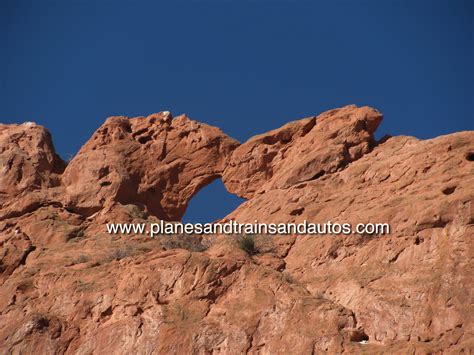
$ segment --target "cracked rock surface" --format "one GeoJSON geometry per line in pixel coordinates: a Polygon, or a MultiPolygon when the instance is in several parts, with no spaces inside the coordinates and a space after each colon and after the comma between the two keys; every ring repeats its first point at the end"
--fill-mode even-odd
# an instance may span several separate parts
{"type": "Polygon", "coordinates": [[[427,140],[401,136],[376,141],[373,134],[383,118],[380,112],[368,107],[348,106],[298,121],[254,137],[241,144],[215,128],[166,111],[143,118],[110,117],[67,165],[55,153],[48,131],[32,122],[21,125],[0,125],[0,353],[78,354],[289,353],[471,353],[474,349],[473,273],[474,227],[474,132],[461,132],[427,140]],[[222,221],[292,223],[302,222],[389,223],[392,231],[388,235],[254,236],[258,252],[252,256],[240,249],[235,236],[163,236],[151,239],[145,235],[107,235],[104,224],[111,222],[136,223],[179,221],[194,193],[221,176],[228,191],[248,199],[222,221]]]}

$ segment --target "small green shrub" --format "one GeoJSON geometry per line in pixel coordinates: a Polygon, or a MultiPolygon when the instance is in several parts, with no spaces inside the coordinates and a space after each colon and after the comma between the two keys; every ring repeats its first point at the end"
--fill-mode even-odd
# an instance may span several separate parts
{"type": "Polygon", "coordinates": [[[74,261],[74,264],[80,264],[88,262],[90,259],[90,257],[89,256],[84,254],[80,254],[78,258],[74,261]]]}
{"type": "Polygon", "coordinates": [[[113,250],[110,257],[112,260],[116,260],[118,261],[123,259],[133,254],[133,251],[131,247],[127,246],[126,248],[121,248],[113,250]]]}
{"type": "Polygon", "coordinates": [[[291,284],[295,283],[295,279],[294,278],[290,273],[284,271],[283,273],[282,271],[282,277],[284,281],[291,284]]]}
{"type": "Polygon", "coordinates": [[[244,251],[249,255],[254,255],[258,253],[253,236],[249,235],[245,235],[239,238],[238,238],[237,242],[240,249],[244,251]]]}
{"type": "Polygon", "coordinates": [[[204,242],[202,237],[197,235],[190,235],[185,234],[181,235],[169,235],[161,236],[159,239],[160,244],[167,250],[178,249],[183,249],[195,252],[201,252],[206,251],[207,247],[204,242]]]}
{"type": "Polygon", "coordinates": [[[75,288],[75,290],[79,292],[85,292],[93,290],[95,286],[95,282],[88,282],[81,280],[77,280],[74,282],[75,288]]]}

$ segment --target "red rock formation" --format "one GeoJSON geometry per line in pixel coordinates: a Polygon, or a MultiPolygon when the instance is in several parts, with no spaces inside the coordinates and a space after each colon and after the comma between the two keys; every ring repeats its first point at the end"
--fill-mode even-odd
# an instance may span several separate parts
{"type": "Polygon", "coordinates": [[[0,353],[8,353],[294,353],[463,353],[470,353],[474,347],[473,312],[472,308],[474,213],[474,132],[463,132],[424,141],[409,137],[395,137],[377,144],[372,136],[382,116],[373,109],[350,106],[289,124],[281,128],[253,138],[240,146],[215,128],[165,113],[142,118],[110,118],[92,137],[68,166],[58,187],[59,164],[50,141],[39,149],[21,145],[13,138],[20,126],[1,126],[1,160],[6,184],[2,186],[4,197],[0,202],[0,353]],[[246,255],[231,236],[180,236],[151,239],[143,235],[108,235],[103,225],[108,222],[151,222],[161,218],[179,220],[192,194],[221,174],[228,189],[249,199],[225,219],[267,222],[315,222],[390,222],[391,234],[382,236],[256,236],[257,255],[246,255]],[[17,171],[26,171],[29,183],[20,182],[17,171]],[[11,159],[25,163],[6,170],[11,159]],[[49,165],[32,164],[45,155],[49,165]]]}
{"type": "Polygon", "coordinates": [[[242,197],[248,198],[252,197],[257,193],[263,193],[275,188],[285,188],[300,182],[308,181],[344,168],[350,162],[356,160],[369,151],[374,144],[373,134],[381,121],[383,116],[377,111],[368,107],[357,108],[353,105],[325,112],[319,116],[292,122],[280,128],[251,138],[234,150],[223,176],[223,181],[228,190],[242,197]]]}
{"type": "Polygon", "coordinates": [[[0,124],[0,204],[9,196],[15,195],[23,191],[44,188],[58,185],[58,175],[64,170],[65,164],[56,154],[48,131],[32,122],[27,122],[20,125],[10,125],[0,124]]]}
{"type": "Polygon", "coordinates": [[[225,167],[227,155],[237,146],[238,142],[226,136],[218,129],[189,119],[183,115],[173,119],[169,111],[153,115],[129,119],[125,117],[111,117],[99,128],[69,164],[62,178],[68,197],[66,204],[81,214],[90,215],[117,202],[124,204],[141,204],[151,213],[165,220],[179,220],[184,213],[188,202],[198,190],[220,176],[225,167]]]}
{"type": "Polygon", "coordinates": [[[474,149],[474,132],[463,132],[425,141],[407,137],[391,138],[342,171],[283,189],[276,189],[255,197],[241,206],[228,217],[241,222],[253,222],[257,215],[260,222],[301,222],[305,220],[322,223],[330,220],[334,223],[390,223],[391,234],[382,236],[349,236],[289,237],[293,244],[284,261],[284,270],[313,295],[322,297],[351,310],[360,326],[373,344],[387,345],[404,344],[416,348],[420,342],[429,345],[422,351],[435,351],[459,344],[471,344],[452,348],[454,352],[472,345],[473,336],[472,309],[466,300],[472,297],[473,274],[474,220],[474,163],[466,158],[474,149]]]}

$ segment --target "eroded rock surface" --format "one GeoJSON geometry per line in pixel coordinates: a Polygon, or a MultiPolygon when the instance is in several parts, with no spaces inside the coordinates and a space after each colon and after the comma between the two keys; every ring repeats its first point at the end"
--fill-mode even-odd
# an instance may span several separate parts
{"type": "Polygon", "coordinates": [[[55,152],[49,132],[42,127],[32,122],[27,122],[21,125],[11,124],[0,124],[0,203],[4,202],[8,198],[26,190],[30,191],[36,189],[50,187],[58,185],[58,175],[64,171],[65,164],[55,152]]]}
{"type": "Polygon", "coordinates": [[[253,222],[257,215],[260,222],[274,223],[311,221],[317,223],[331,222],[336,223],[390,223],[392,233],[382,236],[359,235],[339,236],[330,235],[286,237],[292,241],[292,247],[284,259],[284,270],[312,294],[342,305],[352,311],[371,343],[396,346],[401,343],[426,345],[422,351],[438,351],[453,346],[452,351],[457,352],[473,346],[473,312],[469,300],[473,297],[474,217],[474,163],[469,157],[474,148],[474,132],[463,132],[424,141],[409,137],[391,138],[342,171],[316,180],[298,184],[287,189],[276,189],[255,197],[241,206],[227,218],[243,222],[253,222]]]}
{"type": "Polygon", "coordinates": [[[101,126],[63,172],[50,140],[30,150],[23,140],[45,130],[37,125],[30,134],[25,126],[2,126],[0,160],[4,173],[3,198],[0,202],[0,353],[104,354],[231,353],[470,353],[474,348],[473,312],[474,164],[474,132],[462,132],[425,141],[410,137],[393,137],[377,143],[372,136],[382,117],[375,109],[349,106],[295,122],[240,144],[217,129],[179,116],[173,119],[168,112],[132,119],[112,117],[101,126]],[[241,250],[233,236],[173,236],[151,239],[145,235],[107,235],[106,222],[143,223],[180,219],[191,197],[203,186],[222,175],[227,189],[249,199],[223,220],[287,223],[292,222],[390,223],[390,235],[255,236],[258,253],[252,256],[241,250]],[[17,178],[22,170],[27,180],[17,178]]]}
{"type": "Polygon", "coordinates": [[[272,131],[253,137],[233,151],[227,167],[223,176],[223,181],[228,190],[244,198],[251,198],[257,193],[262,193],[277,188],[286,188],[300,182],[309,181],[342,169],[351,162],[358,159],[371,150],[375,143],[373,134],[381,121],[383,116],[376,110],[368,107],[358,107],[352,105],[328,111],[318,116],[292,122],[272,131]]]}
{"type": "Polygon", "coordinates": [[[220,176],[225,168],[227,156],[239,143],[225,135],[219,129],[191,120],[183,115],[173,119],[169,111],[145,117],[140,117],[129,119],[125,117],[111,117],[99,128],[69,164],[61,178],[67,191],[67,205],[81,214],[90,215],[117,202],[124,204],[141,204],[152,214],[166,220],[179,220],[184,213],[188,202],[198,190],[220,176]]]}

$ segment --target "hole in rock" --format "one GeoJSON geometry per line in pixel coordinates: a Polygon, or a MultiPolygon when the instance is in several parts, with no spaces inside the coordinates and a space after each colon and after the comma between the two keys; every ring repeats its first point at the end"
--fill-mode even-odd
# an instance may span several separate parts
{"type": "Polygon", "coordinates": [[[304,211],[304,207],[301,207],[291,211],[290,214],[290,215],[294,216],[298,216],[302,214],[304,211]]]}
{"type": "Polygon", "coordinates": [[[110,317],[113,313],[112,307],[110,305],[105,311],[101,312],[100,317],[103,318],[110,317]]]}
{"type": "Polygon", "coordinates": [[[98,172],[98,178],[100,179],[106,176],[110,173],[110,170],[108,166],[104,166],[106,167],[101,167],[98,172]]]}
{"type": "Polygon", "coordinates": [[[466,155],[466,160],[470,161],[474,161],[474,152],[468,152],[466,155]]]}
{"type": "Polygon", "coordinates": [[[350,337],[350,341],[355,342],[366,342],[369,340],[369,336],[362,330],[356,330],[354,331],[353,331],[350,337]]]}
{"type": "Polygon", "coordinates": [[[451,194],[456,190],[456,186],[450,186],[452,187],[447,187],[442,190],[442,193],[446,195],[450,195],[451,194]]]}
{"type": "Polygon", "coordinates": [[[49,320],[43,316],[38,316],[37,318],[33,320],[34,325],[35,329],[40,330],[42,330],[49,327],[49,320]]]}
{"type": "Polygon", "coordinates": [[[182,219],[182,223],[204,223],[213,222],[224,217],[237,208],[237,207],[246,200],[228,192],[220,179],[217,179],[201,189],[191,200],[182,219]]]}
{"type": "Polygon", "coordinates": [[[152,140],[152,136],[142,136],[138,138],[138,140],[140,144],[144,144],[151,140],[152,140]]]}

